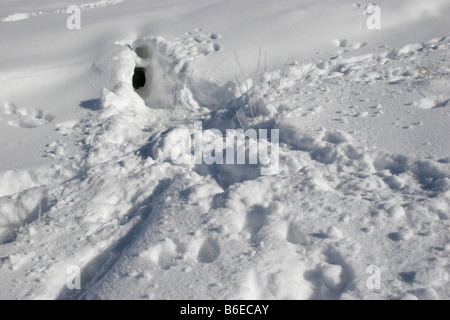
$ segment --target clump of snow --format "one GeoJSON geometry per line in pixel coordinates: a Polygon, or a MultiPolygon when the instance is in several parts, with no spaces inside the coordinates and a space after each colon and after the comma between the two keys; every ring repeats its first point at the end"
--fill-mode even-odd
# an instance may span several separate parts
{"type": "Polygon", "coordinates": [[[342,279],[341,281],[342,273],[343,271],[342,266],[338,265],[324,264],[321,268],[322,275],[324,282],[324,284],[328,287],[332,289],[339,289],[337,288],[341,285],[342,279]]]}
{"type": "Polygon", "coordinates": [[[15,14],[11,14],[6,17],[2,18],[1,21],[7,22],[14,21],[18,21],[26,19],[27,19],[32,15],[29,13],[13,13],[15,14]]]}
{"type": "Polygon", "coordinates": [[[390,217],[395,219],[399,219],[405,216],[405,211],[403,207],[398,205],[396,205],[389,209],[389,215],[390,217]]]}
{"type": "Polygon", "coordinates": [[[447,97],[443,95],[432,97],[427,97],[423,98],[417,103],[416,104],[419,108],[424,109],[430,109],[443,107],[447,106],[450,101],[450,98],[447,97]]]}

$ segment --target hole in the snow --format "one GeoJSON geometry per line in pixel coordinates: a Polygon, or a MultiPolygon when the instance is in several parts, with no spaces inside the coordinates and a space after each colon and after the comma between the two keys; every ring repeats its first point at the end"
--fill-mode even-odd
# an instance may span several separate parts
{"type": "Polygon", "coordinates": [[[146,82],[146,77],[145,75],[146,69],[142,67],[137,67],[134,69],[134,73],[133,78],[132,80],[134,89],[138,89],[144,87],[146,82]]]}
{"type": "Polygon", "coordinates": [[[194,171],[198,174],[202,176],[206,176],[211,175],[218,185],[225,190],[231,186],[237,183],[241,183],[245,181],[257,179],[260,175],[261,170],[259,166],[257,165],[217,164],[208,165],[204,164],[196,165],[194,171]]]}
{"type": "Polygon", "coordinates": [[[403,273],[399,273],[399,275],[404,282],[409,283],[414,283],[416,276],[416,272],[401,272],[403,273]]]}
{"type": "Polygon", "coordinates": [[[206,239],[199,251],[198,256],[198,261],[202,263],[211,263],[215,261],[218,256],[220,252],[220,249],[218,245],[213,241],[209,239],[206,239]]]}
{"type": "Polygon", "coordinates": [[[136,55],[143,59],[147,59],[150,58],[150,52],[148,48],[144,46],[140,46],[135,49],[136,55]]]}

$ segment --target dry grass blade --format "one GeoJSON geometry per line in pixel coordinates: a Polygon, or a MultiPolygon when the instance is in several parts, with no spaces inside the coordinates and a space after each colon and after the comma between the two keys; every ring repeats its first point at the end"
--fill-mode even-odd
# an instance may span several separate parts
{"type": "Polygon", "coordinates": [[[70,218],[76,210],[81,203],[81,200],[79,200],[72,209],[65,222],[63,226],[64,231],[65,230],[67,225],[70,218]]]}

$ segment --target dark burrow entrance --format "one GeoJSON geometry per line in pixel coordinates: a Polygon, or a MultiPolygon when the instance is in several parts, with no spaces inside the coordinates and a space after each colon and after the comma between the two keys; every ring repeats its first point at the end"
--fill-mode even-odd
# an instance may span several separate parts
{"type": "Polygon", "coordinates": [[[146,69],[142,67],[137,67],[134,69],[134,73],[133,78],[132,80],[134,89],[139,89],[145,86],[146,80],[146,75],[145,77],[146,69]]]}

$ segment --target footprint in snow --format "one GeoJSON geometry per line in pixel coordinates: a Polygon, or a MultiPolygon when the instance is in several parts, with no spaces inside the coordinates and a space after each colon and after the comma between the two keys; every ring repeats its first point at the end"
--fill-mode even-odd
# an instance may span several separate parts
{"type": "Polygon", "coordinates": [[[177,249],[178,248],[177,244],[173,241],[169,239],[165,239],[165,240],[159,243],[155,246],[146,251],[145,251],[144,255],[148,257],[151,261],[157,265],[163,270],[167,270],[174,266],[176,258],[179,257],[180,254],[177,249]]]}
{"type": "Polygon", "coordinates": [[[260,241],[260,236],[259,232],[263,229],[263,227],[267,225],[267,218],[269,213],[267,209],[261,206],[254,206],[247,214],[246,219],[246,223],[243,230],[241,232],[242,237],[250,243],[255,244],[253,245],[258,245],[260,241]]]}
{"type": "MultiPolygon", "coordinates": [[[[13,13],[0,19],[0,21],[5,22],[13,22],[27,19],[38,16],[50,14],[67,14],[67,8],[61,8],[59,9],[55,9],[51,11],[43,11],[29,12],[13,13]]],[[[82,4],[79,6],[81,10],[86,11],[92,9],[105,7],[111,5],[118,4],[123,2],[126,0],[100,0],[100,1],[82,4]]]]}
{"type": "Polygon", "coordinates": [[[221,35],[214,33],[205,33],[200,30],[193,33],[188,33],[186,37],[179,40],[177,47],[178,48],[174,48],[178,56],[187,58],[189,57],[195,59],[199,57],[208,55],[215,52],[220,51],[223,47],[217,42],[221,37],[221,35]]]}
{"type": "Polygon", "coordinates": [[[157,265],[163,270],[168,270],[176,265],[181,261],[196,259],[200,263],[210,264],[216,260],[220,253],[220,248],[217,242],[210,238],[204,239],[196,239],[195,241],[184,243],[167,239],[159,243],[143,253],[143,256],[147,257],[152,262],[157,265]]]}
{"type": "Polygon", "coordinates": [[[217,243],[211,239],[206,239],[203,243],[199,251],[198,256],[198,262],[203,263],[210,263],[214,262],[219,255],[220,251],[220,249],[217,243]]]}
{"type": "Polygon", "coordinates": [[[32,109],[21,108],[17,108],[15,103],[5,102],[0,110],[0,113],[3,113],[5,115],[5,119],[10,126],[24,128],[34,128],[48,123],[54,120],[55,116],[51,114],[46,114],[43,110],[31,108],[32,109]]]}

